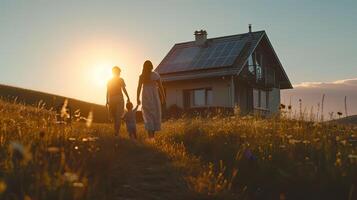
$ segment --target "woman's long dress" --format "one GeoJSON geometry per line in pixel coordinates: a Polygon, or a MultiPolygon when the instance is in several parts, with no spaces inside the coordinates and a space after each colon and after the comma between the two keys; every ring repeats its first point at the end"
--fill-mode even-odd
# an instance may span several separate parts
{"type": "Polygon", "coordinates": [[[146,130],[151,131],[157,131],[161,130],[161,103],[159,94],[157,81],[161,79],[159,74],[155,72],[151,72],[151,76],[149,81],[143,82],[142,101],[142,112],[146,130]]]}

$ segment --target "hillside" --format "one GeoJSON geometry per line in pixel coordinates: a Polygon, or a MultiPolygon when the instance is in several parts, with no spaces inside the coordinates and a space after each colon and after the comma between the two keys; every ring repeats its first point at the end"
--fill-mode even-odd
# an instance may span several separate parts
{"type": "Polygon", "coordinates": [[[38,107],[40,100],[43,104],[46,109],[55,109],[59,106],[68,98],[68,103],[72,110],[74,111],[78,109],[80,110],[83,116],[87,116],[92,109],[94,116],[94,122],[107,122],[108,120],[107,110],[106,110],[105,106],[87,102],[75,99],[57,95],[22,88],[4,85],[0,85],[0,97],[4,100],[12,102],[16,99],[17,102],[38,107]]]}
{"type": "Polygon", "coordinates": [[[263,119],[256,117],[224,116],[209,118],[185,118],[167,121],[162,124],[162,130],[155,137],[155,141],[147,141],[143,124],[138,124],[138,140],[129,140],[124,126],[119,137],[114,137],[111,124],[95,124],[73,123],[68,125],[55,123],[55,114],[44,109],[0,101],[0,199],[49,199],[53,200],[78,199],[207,199],[356,199],[357,171],[357,130],[348,126],[325,123],[314,123],[281,118],[263,119]]]}
{"type": "Polygon", "coordinates": [[[340,124],[353,125],[357,125],[357,115],[351,115],[353,116],[344,117],[340,119],[333,120],[333,122],[340,123],[340,124]]]}

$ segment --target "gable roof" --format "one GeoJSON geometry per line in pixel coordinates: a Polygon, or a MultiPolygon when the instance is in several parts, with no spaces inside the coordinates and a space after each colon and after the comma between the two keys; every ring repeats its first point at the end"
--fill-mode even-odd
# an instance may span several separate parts
{"type": "Polygon", "coordinates": [[[232,75],[239,75],[243,68],[248,58],[254,51],[262,39],[262,38],[266,37],[273,52],[274,56],[277,60],[279,66],[283,73],[286,85],[281,88],[283,89],[288,88],[292,88],[291,84],[265,32],[266,31],[256,31],[258,32],[253,32],[228,36],[207,39],[206,45],[202,46],[198,46],[195,41],[180,43],[175,44],[155,70],[155,71],[159,73],[164,81],[188,80],[190,79],[232,75]]]}
{"type": "Polygon", "coordinates": [[[161,75],[168,74],[177,73],[200,70],[229,67],[233,65],[244,51],[250,46],[256,46],[260,39],[264,35],[264,31],[248,33],[223,37],[208,39],[205,46],[197,46],[195,41],[175,44],[174,46],[155,70],[157,72],[161,75]]]}

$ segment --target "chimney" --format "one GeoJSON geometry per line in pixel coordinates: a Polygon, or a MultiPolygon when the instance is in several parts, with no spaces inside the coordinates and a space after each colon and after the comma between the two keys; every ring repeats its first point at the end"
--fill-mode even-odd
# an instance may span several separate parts
{"type": "Polygon", "coordinates": [[[252,31],[252,24],[249,24],[249,33],[253,32],[252,31]]]}
{"type": "Polygon", "coordinates": [[[205,44],[207,40],[207,32],[205,30],[201,30],[199,31],[195,31],[194,33],[195,37],[195,41],[196,45],[200,46],[205,45],[205,44]]]}

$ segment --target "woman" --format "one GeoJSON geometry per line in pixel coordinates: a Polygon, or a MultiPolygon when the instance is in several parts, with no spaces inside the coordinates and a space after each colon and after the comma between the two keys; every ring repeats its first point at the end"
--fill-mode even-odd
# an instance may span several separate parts
{"type": "Polygon", "coordinates": [[[113,78],[109,81],[107,85],[106,106],[109,107],[109,110],[114,120],[114,125],[115,135],[118,136],[120,131],[121,120],[124,110],[124,101],[122,91],[123,91],[127,98],[127,101],[130,102],[130,100],[127,92],[126,87],[124,80],[120,77],[121,69],[116,66],[112,68],[112,70],[113,78]]]}
{"type": "Polygon", "coordinates": [[[137,104],[140,105],[141,103],[140,98],[141,88],[142,90],[142,111],[145,124],[145,128],[148,132],[148,135],[151,140],[154,137],[155,131],[159,131],[161,128],[161,105],[165,100],[165,96],[164,91],[159,74],[153,71],[153,66],[150,60],[146,60],[143,66],[142,74],[140,76],[137,91],[137,104]]]}

